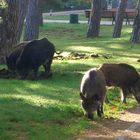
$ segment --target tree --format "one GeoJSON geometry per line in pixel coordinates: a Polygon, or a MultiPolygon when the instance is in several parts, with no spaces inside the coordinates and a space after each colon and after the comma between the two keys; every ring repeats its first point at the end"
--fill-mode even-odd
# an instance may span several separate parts
{"type": "Polygon", "coordinates": [[[5,56],[9,55],[9,54],[12,50],[15,45],[17,44],[17,40],[16,36],[18,24],[18,0],[6,0],[7,5],[6,6],[5,8],[1,10],[2,14],[1,13],[2,21],[0,24],[0,61],[1,63],[5,62],[5,56]]]}
{"type": "Polygon", "coordinates": [[[87,37],[98,37],[99,35],[100,28],[101,14],[101,0],[92,0],[92,9],[90,18],[89,25],[87,33],[87,37]]]}
{"type": "Polygon", "coordinates": [[[38,0],[29,0],[28,9],[27,15],[26,18],[25,29],[24,40],[27,41],[34,39],[37,39],[39,34],[39,18],[38,5],[39,7],[38,2],[38,0]]]}
{"type": "Polygon", "coordinates": [[[138,0],[137,7],[136,18],[135,16],[133,27],[131,38],[130,40],[135,43],[140,43],[140,0],[138,0]]]}
{"type": "Polygon", "coordinates": [[[39,25],[42,26],[43,26],[43,6],[44,2],[41,0],[39,2],[38,10],[39,20],[39,25]]]}
{"type": "Polygon", "coordinates": [[[123,23],[124,15],[126,8],[127,4],[127,0],[121,0],[119,4],[119,7],[116,14],[115,24],[113,33],[113,37],[120,37],[121,35],[121,31],[123,23]]]}
{"type": "Polygon", "coordinates": [[[19,0],[19,6],[18,10],[19,8],[18,13],[18,21],[17,34],[16,32],[17,36],[17,40],[19,43],[20,40],[23,28],[24,21],[27,13],[28,4],[28,0],[19,0]]]}

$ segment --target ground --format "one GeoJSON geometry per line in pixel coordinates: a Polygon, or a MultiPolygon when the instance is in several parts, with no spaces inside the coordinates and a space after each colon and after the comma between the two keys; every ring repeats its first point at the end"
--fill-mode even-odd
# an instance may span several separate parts
{"type": "Polygon", "coordinates": [[[139,140],[140,138],[140,106],[137,107],[132,109],[129,109],[122,113],[119,119],[118,120],[110,119],[103,119],[98,122],[92,122],[92,125],[95,125],[94,128],[90,129],[83,133],[84,134],[73,139],[76,140],[111,140],[139,140]]]}

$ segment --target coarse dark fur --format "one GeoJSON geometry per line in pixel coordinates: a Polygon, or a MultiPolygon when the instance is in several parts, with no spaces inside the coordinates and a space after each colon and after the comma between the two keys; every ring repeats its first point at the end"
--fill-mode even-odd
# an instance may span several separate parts
{"type": "Polygon", "coordinates": [[[25,45],[28,45],[26,44],[30,42],[21,42],[23,43],[18,44],[13,51],[7,58],[6,56],[6,63],[9,71],[15,73],[16,67],[16,62],[25,45]]]}
{"type": "Polygon", "coordinates": [[[86,114],[85,114],[88,118],[92,119],[93,117],[93,112],[96,111],[97,111],[97,114],[100,118],[103,113],[103,104],[105,96],[106,90],[106,84],[105,79],[103,73],[99,70],[92,68],[94,69],[91,69],[85,73],[82,79],[80,87],[80,95],[82,102],[82,106],[85,111],[86,114]]]}
{"type": "Polygon", "coordinates": [[[27,44],[23,49],[20,55],[17,60],[16,65],[17,72],[23,77],[21,78],[26,78],[30,71],[33,70],[34,72],[34,76],[37,77],[38,70],[40,65],[43,65],[45,69],[45,73],[48,74],[50,74],[51,65],[52,63],[53,57],[55,50],[55,46],[46,38],[44,38],[40,40],[34,40],[27,44]]]}
{"type": "Polygon", "coordinates": [[[100,68],[100,69],[104,74],[106,80],[107,86],[113,86],[120,87],[122,90],[123,95],[122,98],[123,103],[126,103],[126,98],[129,93],[132,93],[135,97],[138,102],[139,102],[140,99],[137,98],[137,92],[135,92],[135,88],[134,88],[136,83],[139,79],[140,77],[138,73],[134,67],[130,65],[124,63],[116,64],[112,64],[114,63],[110,64],[107,63],[103,64],[100,68]]]}

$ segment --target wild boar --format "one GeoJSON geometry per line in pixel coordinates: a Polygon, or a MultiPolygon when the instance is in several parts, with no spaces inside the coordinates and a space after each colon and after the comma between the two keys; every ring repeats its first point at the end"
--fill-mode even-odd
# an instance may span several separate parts
{"type": "Polygon", "coordinates": [[[106,63],[104,64],[100,67],[100,69],[103,73],[105,77],[107,85],[108,86],[113,86],[120,87],[122,90],[122,95],[121,99],[123,103],[126,103],[126,98],[128,94],[132,93],[135,97],[138,103],[139,101],[137,97],[137,94],[134,89],[136,83],[139,79],[140,77],[138,73],[134,67],[130,65],[124,63],[116,64],[113,63],[111,64],[106,63]]]}
{"type": "Polygon", "coordinates": [[[34,40],[28,43],[23,49],[21,53],[16,62],[16,69],[19,74],[20,75],[21,75],[23,79],[26,78],[30,71],[33,70],[34,72],[34,76],[37,77],[37,73],[38,73],[39,66],[43,65],[45,69],[45,73],[48,74],[50,74],[51,65],[52,63],[53,57],[55,50],[55,46],[46,38],[45,38],[38,40],[34,40]]]}
{"type": "Polygon", "coordinates": [[[138,79],[134,86],[132,92],[138,103],[140,103],[140,77],[139,80],[138,79]]]}
{"type": "Polygon", "coordinates": [[[103,103],[105,98],[106,90],[106,85],[105,78],[101,70],[100,70],[93,68],[89,70],[84,74],[84,75],[81,82],[80,89],[80,96],[82,101],[81,101],[83,109],[85,110],[85,114],[88,118],[93,119],[93,112],[96,111],[97,111],[97,114],[100,118],[103,113],[103,103]]]}
{"type": "Polygon", "coordinates": [[[26,43],[30,43],[28,42],[21,42],[23,43],[18,44],[13,51],[7,58],[6,56],[6,63],[9,71],[15,73],[16,67],[16,62],[19,56],[22,51],[24,46],[28,44],[26,43]]]}

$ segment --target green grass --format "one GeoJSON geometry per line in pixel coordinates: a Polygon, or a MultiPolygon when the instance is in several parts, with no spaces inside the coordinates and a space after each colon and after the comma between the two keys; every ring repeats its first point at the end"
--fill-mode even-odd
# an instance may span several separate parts
{"type": "MultiPolygon", "coordinates": [[[[25,81],[19,80],[8,80],[0,79],[0,140],[16,140],[20,139],[27,140],[63,140],[70,139],[81,132],[90,127],[94,127],[89,120],[84,117],[82,107],[81,109],[79,94],[79,89],[80,81],[84,72],[90,68],[97,67],[103,63],[108,62],[116,62],[114,63],[124,62],[130,64],[134,66],[140,71],[140,66],[138,61],[140,50],[139,45],[130,43],[129,40],[131,31],[131,27],[128,26],[123,28],[122,38],[115,38],[115,39],[111,37],[113,26],[101,26],[101,33],[99,38],[92,39],[90,38],[86,38],[87,24],[78,24],[74,25],[68,24],[53,24],[53,23],[44,25],[44,27],[40,28],[40,37],[46,37],[55,44],[57,51],[74,51],[82,53],[91,54],[99,54],[100,57],[95,59],[91,58],[83,60],[54,60],[52,65],[53,75],[52,79],[34,81],[26,80],[25,81]],[[102,55],[108,55],[111,57],[109,59],[105,59],[102,55]]],[[[105,118],[114,118],[119,117],[119,114],[126,108],[130,108],[136,106],[135,100],[127,97],[127,104],[125,105],[120,103],[119,91],[114,89],[108,91],[107,95],[111,103],[109,104],[105,104],[105,118]]],[[[95,121],[99,119],[95,115],[95,121]]]]}

